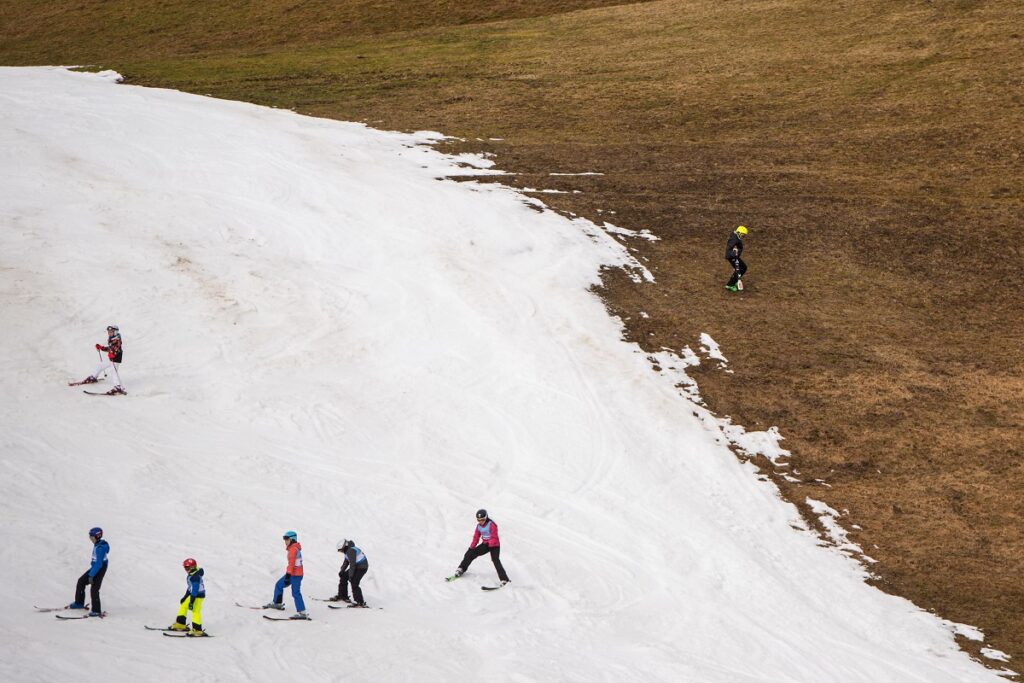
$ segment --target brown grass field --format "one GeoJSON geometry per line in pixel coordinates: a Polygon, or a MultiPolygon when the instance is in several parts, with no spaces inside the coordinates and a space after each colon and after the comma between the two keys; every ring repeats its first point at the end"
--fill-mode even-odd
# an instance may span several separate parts
{"type": "Polygon", "coordinates": [[[728,0],[666,0],[629,4],[598,0],[407,0],[204,2],[140,0],[132,2],[8,0],[0,9],[0,64],[90,64],[119,70],[132,82],[266,104],[393,129],[432,129],[467,139],[459,149],[493,152],[514,185],[583,191],[542,197],[551,207],[634,229],[650,228],[661,241],[628,240],[658,280],[639,286],[617,271],[607,271],[600,293],[625,324],[626,336],[648,350],[694,346],[700,331],[712,334],[730,359],[733,375],[706,368],[694,373],[709,407],[754,430],[779,425],[802,484],[788,483],[761,461],[787,498],[805,509],[808,496],[844,512],[843,523],[870,557],[878,585],[946,618],[982,627],[988,644],[1024,661],[1024,325],[1019,227],[1024,209],[1024,7],[1018,0],[728,0]],[[740,222],[748,226],[746,293],[726,293],[725,239],[740,222]],[[603,176],[549,176],[551,172],[599,171],[603,176]]]}

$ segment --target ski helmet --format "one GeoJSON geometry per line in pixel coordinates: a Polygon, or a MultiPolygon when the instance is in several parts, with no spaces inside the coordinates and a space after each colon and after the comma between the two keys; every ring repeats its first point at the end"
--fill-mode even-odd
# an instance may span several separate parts
{"type": "Polygon", "coordinates": [[[354,546],[354,541],[350,539],[343,539],[337,543],[337,550],[341,551],[353,546],[354,546]]]}
{"type": "Polygon", "coordinates": [[[95,527],[89,530],[89,536],[92,538],[102,538],[103,534],[103,530],[99,527],[95,527]]]}
{"type": "Polygon", "coordinates": [[[288,540],[297,540],[297,532],[290,530],[284,533],[283,539],[288,540]]]}
{"type": "Polygon", "coordinates": [[[489,517],[486,509],[479,509],[476,513],[476,518],[479,520],[485,520],[489,517]]]}
{"type": "Polygon", "coordinates": [[[747,227],[741,225],[736,228],[735,232],[740,235],[744,235],[743,236],[747,235],[749,231],[748,231],[747,227]]]}
{"type": "Polygon", "coordinates": [[[116,325],[108,325],[107,328],[106,328],[108,332],[112,331],[114,332],[118,332],[120,328],[116,325]]]}
{"type": "Polygon", "coordinates": [[[183,568],[190,571],[196,568],[197,564],[196,560],[192,558],[188,558],[183,561],[183,568]]]}

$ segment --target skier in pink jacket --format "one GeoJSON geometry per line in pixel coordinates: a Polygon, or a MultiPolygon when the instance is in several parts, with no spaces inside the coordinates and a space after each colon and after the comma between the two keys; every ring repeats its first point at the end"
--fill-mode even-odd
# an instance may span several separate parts
{"type": "Polygon", "coordinates": [[[476,514],[477,524],[470,547],[466,552],[463,559],[450,580],[462,576],[473,561],[480,556],[490,553],[492,561],[495,567],[502,586],[506,585],[510,581],[500,561],[500,542],[497,524],[488,515],[486,509],[479,509],[476,514]]]}

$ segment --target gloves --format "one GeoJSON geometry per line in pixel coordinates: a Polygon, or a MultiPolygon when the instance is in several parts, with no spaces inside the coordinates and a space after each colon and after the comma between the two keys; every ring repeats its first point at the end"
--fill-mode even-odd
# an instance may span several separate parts
{"type": "Polygon", "coordinates": [[[111,351],[112,352],[108,352],[108,359],[113,360],[115,356],[115,354],[111,351]]]}
{"type": "Polygon", "coordinates": [[[103,348],[103,346],[101,344],[97,343],[95,345],[96,350],[102,350],[103,348]]]}

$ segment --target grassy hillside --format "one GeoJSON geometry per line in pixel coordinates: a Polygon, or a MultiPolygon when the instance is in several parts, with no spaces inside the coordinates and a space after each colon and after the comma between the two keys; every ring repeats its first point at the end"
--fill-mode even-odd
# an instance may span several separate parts
{"type": "Polygon", "coordinates": [[[951,619],[979,625],[996,646],[1024,660],[1024,449],[1019,443],[1024,417],[1024,323],[1018,235],[1024,184],[1024,11],[1016,0],[933,2],[757,0],[730,2],[671,0],[620,6],[607,2],[275,2],[197,10],[206,3],[80,3],[56,8],[12,0],[0,12],[0,64],[93,63],[117,69],[135,83],[171,87],[396,128],[434,129],[467,138],[466,147],[494,152],[520,185],[583,191],[543,197],[560,209],[658,234],[662,241],[630,244],[655,272],[658,284],[638,286],[616,272],[607,273],[602,293],[644,348],[682,347],[707,330],[722,344],[735,373],[702,372],[698,380],[711,407],[753,428],[779,424],[794,455],[792,468],[806,484],[778,483],[798,505],[809,496],[849,512],[843,523],[862,528],[851,536],[874,558],[881,585],[951,619]],[[750,226],[748,291],[740,297],[723,292],[725,237],[738,222],[750,226]],[[604,176],[548,176],[550,172],[600,171],[604,176]]]}

